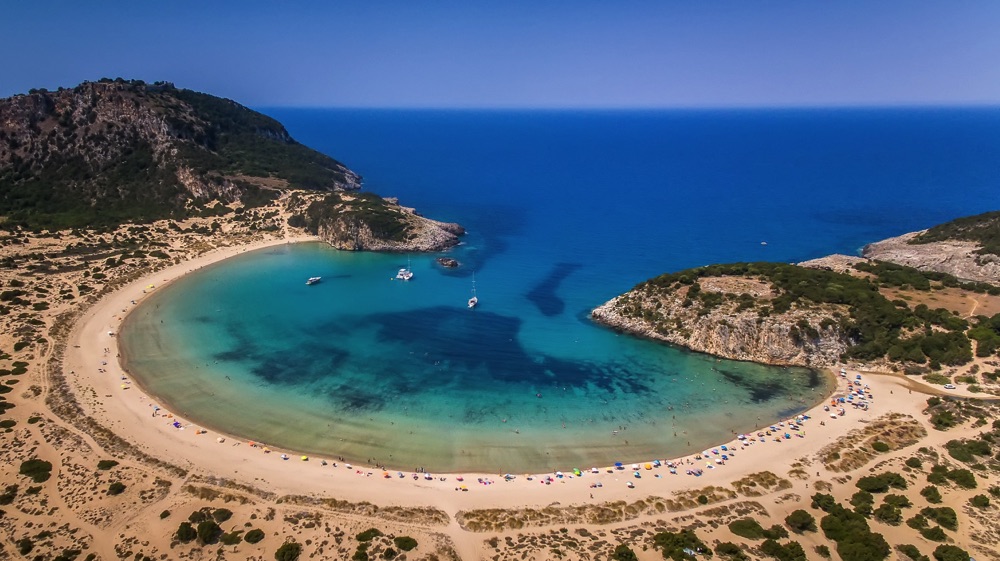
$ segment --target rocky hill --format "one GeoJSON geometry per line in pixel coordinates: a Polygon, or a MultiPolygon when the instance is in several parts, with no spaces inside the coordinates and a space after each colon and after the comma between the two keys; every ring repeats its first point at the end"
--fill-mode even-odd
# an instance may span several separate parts
{"type": "MultiPolygon", "coordinates": [[[[924,304],[910,308],[905,300],[889,300],[879,288],[905,286],[930,291],[945,286],[963,286],[955,278],[888,264],[862,262],[844,265],[860,268],[853,273],[776,263],[740,263],[708,266],[659,276],[643,283],[592,311],[593,320],[626,332],[663,341],[726,358],[781,365],[828,366],[844,360],[909,364],[934,368],[966,364],[973,359],[972,339],[977,341],[977,351],[993,355],[1000,344],[1000,318],[967,321],[942,308],[932,309],[924,304]]],[[[986,285],[969,285],[968,290],[999,290],[986,285]]]]}
{"type": "MultiPolygon", "coordinates": [[[[461,227],[429,221],[394,202],[367,193],[353,197],[336,196],[361,189],[361,177],[335,160],[296,142],[279,122],[235,102],[162,83],[118,80],[93,81],[53,92],[43,90],[0,100],[0,214],[5,225],[38,229],[64,229],[82,227],[112,227],[122,223],[205,215],[222,205],[229,208],[255,208],[297,191],[330,195],[330,209],[322,210],[324,198],[313,200],[311,217],[301,216],[299,222],[337,246],[355,249],[440,249],[456,243],[461,227]]],[[[300,206],[288,210],[303,212],[308,207],[300,206]]]]}
{"type": "Polygon", "coordinates": [[[912,267],[916,269],[946,273],[965,280],[1000,284],[1000,212],[990,212],[974,216],[961,218],[926,230],[906,234],[867,245],[862,252],[865,257],[912,267]]]}
{"type": "Polygon", "coordinates": [[[832,304],[799,305],[775,310],[774,300],[785,292],[764,277],[743,277],[719,271],[708,274],[693,270],[659,277],[643,283],[593,310],[592,317],[595,321],[629,333],[678,345],[697,351],[732,359],[784,365],[822,366],[836,363],[851,344],[847,334],[832,318],[849,314],[848,306],[832,304]]]}

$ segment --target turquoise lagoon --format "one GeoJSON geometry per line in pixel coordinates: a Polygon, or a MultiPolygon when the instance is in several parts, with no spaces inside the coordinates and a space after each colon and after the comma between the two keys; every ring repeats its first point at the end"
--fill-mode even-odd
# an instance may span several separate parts
{"type": "Polygon", "coordinates": [[[441,269],[431,256],[339,252],[319,243],[285,245],[247,253],[191,274],[153,294],[129,316],[120,336],[127,369],[164,405],[199,424],[240,437],[311,454],[377,462],[402,470],[514,472],[565,469],[674,456],[700,449],[804,410],[828,395],[831,381],[814,371],[726,361],[615,333],[590,322],[589,310],[645,279],[665,271],[713,262],[743,260],[797,261],[835,251],[853,253],[865,242],[995,208],[1000,155],[1000,112],[993,110],[894,110],[679,112],[487,112],[271,110],[299,140],[334,155],[365,176],[367,186],[433,217],[460,222],[470,230],[462,245],[446,253],[464,264],[456,270],[441,269]],[[416,277],[410,283],[390,279],[409,259],[416,277]],[[480,307],[467,309],[474,270],[480,307]],[[320,284],[305,286],[310,276],[323,276],[320,284]]]}

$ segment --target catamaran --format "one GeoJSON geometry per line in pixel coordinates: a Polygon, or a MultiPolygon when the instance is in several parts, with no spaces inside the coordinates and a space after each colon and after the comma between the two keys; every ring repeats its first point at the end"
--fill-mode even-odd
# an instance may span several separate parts
{"type": "Polygon", "coordinates": [[[408,262],[407,267],[401,269],[397,272],[396,279],[407,281],[413,279],[413,273],[410,267],[410,260],[408,257],[408,262]]]}
{"type": "Polygon", "coordinates": [[[472,297],[468,301],[468,308],[475,308],[478,304],[478,298],[476,294],[475,283],[475,277],[473,272],[472,291],[472,297]]]}

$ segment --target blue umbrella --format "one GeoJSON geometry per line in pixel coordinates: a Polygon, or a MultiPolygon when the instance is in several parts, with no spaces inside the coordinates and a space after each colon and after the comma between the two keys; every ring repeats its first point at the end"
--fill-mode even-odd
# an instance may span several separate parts
{"type": "Polygon", "coordinates": [[[620,468],[624,466],[623,465],[621,462],[617,462],[614,464],[616,468],[620,468]]]}

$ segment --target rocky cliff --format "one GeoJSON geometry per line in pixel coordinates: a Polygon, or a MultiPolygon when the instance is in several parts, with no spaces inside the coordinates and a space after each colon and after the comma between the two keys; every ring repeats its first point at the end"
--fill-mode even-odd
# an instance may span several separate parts
{"type": "Polygon", "coordinates": [[[690,285],[676,285],[664,288],[644,284],[623,295],[617,297],[593,310],[592,317],[597,322],[628,333],[685,347],[692,350],[731,359],[779,365],[826,366],[837,363],[851,343],[833,318],[835,314],[847,314],[847,306],[827,305],[799,305],[781,313],[766,312],[770,302],[782,292],[766,280],[734,277],[705,277],[690,285]]]}

